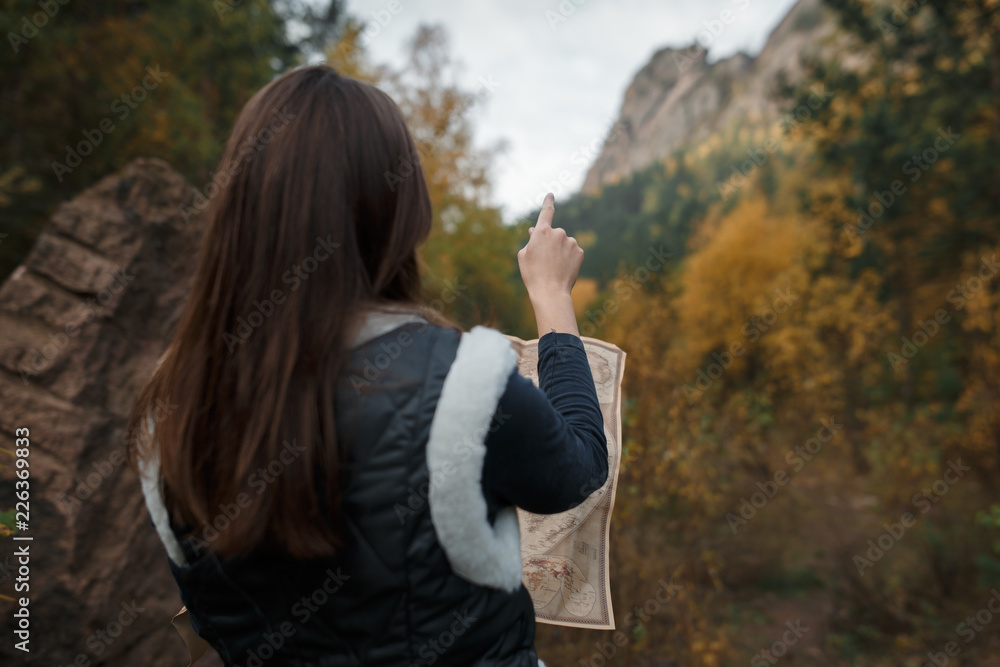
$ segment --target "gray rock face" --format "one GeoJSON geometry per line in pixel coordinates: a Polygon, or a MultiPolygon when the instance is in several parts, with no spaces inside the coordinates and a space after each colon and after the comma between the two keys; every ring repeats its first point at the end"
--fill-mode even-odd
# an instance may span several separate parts
{"type": "MultiPolygon", "coordinates": [[[[30,597],[30,654],[13,648],[15,603],[0,597],[0,615],[7,641],[0,642],[1,664],[76,665],[178,666],[187,664],[187,650],[169,622],[181,605],[164,550],[149,522],[138,480],[125,461],[127,415],[136,393],[154,366],[179,315],[201,231],[198,219],[186,224],[179,208],[192,203],[195,191],[160,159],[141,159],[60,207],[22,265],[0,286],[0,506],[0,511],[15,507],[14,429],[30,429],[30,514],[28,543],[0,537],[0,594],[30,597]],[[18,564],[13,551],[26,543],[30,551],[30,591],[14,593],[18,564]]],[[[198,665],[221,665],[214,654],[198,665]]]]}
{"type": "Polygon", "coordinates": [[[600,189],[669,156],[673,151],[690,145],[731,124],[754,125],[779,122],[782,108],[773,94],[780,73],[785,71],[790,81],[800,81],[802,77],[801,56],[822,48],[825,39],[835,32],[835,21],[819,0],[800,0],[771,34],[765,46],[755,59],[741,53],[712,64],[707,63],[705,50],[696,45],[686,49],[662,48],[637,74],[626,92],[617,123],[609,134],[602,151],[591,167],[582,187],[583,193],[594,194],[600,189]]]}

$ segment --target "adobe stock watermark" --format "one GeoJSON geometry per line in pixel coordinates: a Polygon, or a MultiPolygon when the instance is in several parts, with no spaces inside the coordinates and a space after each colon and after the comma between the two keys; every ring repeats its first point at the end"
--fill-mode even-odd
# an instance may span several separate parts
{"type": "MultiPolygon", "coordinates": [[[[121,447],[116,447],[106,456],[90,464],[93,469],[83,480],[75,474],[73,479],[77,486],[70,494],[62,493],[56,499],[73,515],[82,507],[82,502],[90,498],[99,488],[108,479],[126,463],[128,447],[134,444],[138,439],[138,435],[131,431],[122,432],[120,441],[121,447]]],[[[172,415],[180,405],[169,403],[157,398],[156,404],[152,412],[151,416],[155,423],[162,423],[172,415]]]]}
{"type": "MultiPolygon", "coordinates": [[[[99,121],[96,128],[82,131],[83,138],[75,147],[67,145],[65,163],[53,161],[51,166],[60,184],[65,174],[69,174],[82,163],[84,158],[92,154],[95,148],[103,142],[105,135],[111,134],[115,129],[116,121],[108,116],[99,121]]],[[[139,85],[115,99],[109,108],[117,117],[117,122],[125,120],[147,97],[147,93],[155,90],[166,77],[170,76],[170,72],[162,72],[159,64],[145,68],[147,73],[139,85]]]]}
{"type": "MultiPolygon", "coordinates": [[[[876,190],[867,209],[857,208],[859,214],[857,225],[844,224],[844,234],[848,242],[853,244],[870,229],[874,222],[882,217],[908,190],[903,180],[897,179],[892,182],[887,190],[883,191],[876,190]]],[[[950,125],[947,129],[939,128],[938,135],[932,146],[928,147],[919,155],[913,155],[901,168],[902,173],[911,177],[910,182],[916,182],[951,148],[961,135],[952,131],[950,125]]]]}
{"type": "Polygon", "coordinates": [[[26,14],[22,18],[19,32],[8,32],[8,39],[15,54],[19,51],[20,47],[36,36],[40,30],[48,24],[49,20],[55,17],[61,6],[68,4],[69,0],[39,0],[38,5],[41,10],[33,13],[30,18],[26,14]]]}
{"type": "MultiPolygon", "coordinates": [[[[1000,590],[994,588],[990,591],[991,595],[984,606],[975,613],[968,616],[956,626],[955,631],[964,641],[966,645],[972,643],[986,628],[992,621],[995,616],[1000,616],[1000,590]]],[[[928,659],[921,667],[945,667],[950,664],[952,658],[957,657],[961,652],[961,648],[957,642],[951,640],[943,647],[943,651],[935,653],[929,651],[927,655],[928,659]]]]}
{"type": "Polygon", "coordinates": [[[613,283],[614,295],[606,300],[595,309],[589,308],[586,313],[586,320],[580,327],[580,331],[583,336],[591,336],[606,323],[608,316],[617,313],[619,308],[619,300],[626,301],[630,299],[634,293],[640,290],[642,285],[651,280],[654,274],[666,266],[667,259],[673,256],[672,252],[666,251],[662,244],[657,248],[650,246],[648,254],[643,264],[639,266],[629,275],[625,279],[617,278],[613,283]]]}
{"type": "MultiPolygon", "coordinates": [[[[258,328],[277,311],[278,307],[286,302],[288,296],[282,288],[275,288],[264,300],[253,300],[254,309],[245,317],[237,317],[235,333],[223,332],[223,338],[230,354],[239,346],[246,342],[254,332],[258,328]]],[[[320,263],[330,259],[333,249],[340,247],[340,243],[333,243],[329,234],[325,239],[318,236],[313,252],[287,270],[282,275],[282,283],[289,285],[289,293],[297,290],[318,268],[320,263]]]]}
{"type": "Polygon", "coordinates": [[[444,479],[460,471],[455,464],[460,464],[468,460],[476,450],[482,448],[488,435],[502,426],[512,415],[503,412],[502,406],[498,405],[497,411],[492,420],[488,429],[482,427],[470,434],[460,442],[453,445],[454,450],[451,457],[429,473],[428,479],[416,489],[407,487],[408,495],[405,506],[400,503],[395,503],[393,508],[401,525],[405,524],[407,520],[419,510],[426,506],[429,501],[430,477],[433,477],[435,486],[439,485],[444,479]]]}
{"type": "MultiPolygon", "coordinates": [[[[291,607],[289,611],[301,625],[305,625],[311,617],[337,593],[351,577],[343,573],[339,567],[335,571],[327,568],[325,580],[308,595],[304,596],[291,607]]],[[[247,650],[246,659],[242,665],[246,667],[263,667],[264,663],[272,658],[297,631],[296,625],[289,621],[283,621],[275,630],[261,634],[263,641],[256,647],[247,650]]]]}
{"type": "Polygon", "coordinates": [[[555,31],[559,25],[566,22],[576,12],[578,7],[586,4],[587,0],[561,0],[556,7],[555,10],[549,9],[545,11],[545,17],[551,31],[555,31]]]}
{"type": "Polygon", "coordinates": [[[460,612],[454,610],[451,615],[454,619],[448,629],[441,632],[436,638],[427,640],[416,650],[419,658],[411,667],[422,665],[433,665],[454,645],[457,638],[464,634],[479,619],[466,609],[460,612]]]}
{"type": "MultiPolygon", "coordinates": [[[[694,44],[683,51],[673,53],[673,59],[679,71],[683,73],[694,63],[700,60],[714,43],[725,32],[726,27],[736,22],[737,16],[732,9],[726,8],[719,13],[718,17],[703,21],[704,28],[697,33],[694,44]]],[[[750,0],[731,0],[732,4],[741,12],[746,10],[750,4],[750,0]]]]}
{"type": "MultiPolygon", "coordinates": [[[[202,521],[200,534],[192,536],[191,541],[195,555],[205,550],[239,517],[243,510],[252,505],[252,497],[246,492],[240,492],[232,502],[218,504],[219,512],[209,521],[202,521]]],[[[248,486],[256,491],[256,495],[260,496],[283,474],[286,468],[299,458],[307,447],[298,445],[296,439],[286,440],[282,442],[282,447],[277,456],[266,465],[259,468],[250,474],[247,479],[248,486]]]]}
{"type": "MultiPolygon", "coordinates": [[[[902,539],[908,529],[916,525],[919,517],[910,512],[904,512],[896,523],[882,523],[884,532],[875,539],[868,539],[868,549],[863,554],[857,554],[852,558],[860,576],[864,576],[865,570],[872,567],[902,539]]],[[[948,493],[950,487],[958,483],[971,468],[962,464],[960,458],[956,461],[948,461],[946,469],[941,478],[933,482],[929,488],[924,488],[912,497],[911,502],[914,507],[920,510],[919,515],[925,514],[948,493]]]]}
{"type": "MultiPolygon", "coordinates": [[[[632,635],[638,627],[643,626],[662,611],[664,607],[676,598],[683,588],[680,584],[675,584],[672,575],[669,580],[660,579],[655,593],[640,606],[635,606],[626,617],[625,622],[626,627],[632,635]]],[[[577,664],[583,667],[604,667],[616,656],[618,651],[628,645],[632,640],[630,635],[620,630],[616,630],[611,637],[611,641],[601,642],[595,642],[595,652],[587,659],[580,659],[577,664]]]]}
{"type": "Polygon", "coordinates": [[[430,325],[426,322],[419,322],[416,330],[412,332],[406,330],[397,332],[395,339],[388,342],[383,341],[379,344],[378,351],[373,358],[366,357],[362,363],[361,374],[352,373],[349,378],[356,395],[360,396],[363,387],[371,386],[395,360],[401,356],[404,350],[414,343],[413,335],[421,333],[430,325]]]}
{"type": "Polygon", "coordinates": [[[927,0],[904,0],[893,4],[888,15],[889,19],[888,21],[883,18],[879,18],[877,25],[881,32],[884,38],[899,31],[899,29],[906,25],[912,17],[916,15],[922,7],[926,4],[927,0]]]}
{"type": "MultiPolygon", "coordinates": [[[[411,155],[400,155],[395,171],[386,170],[383,175],[390,190],[395,193],[396,187],[421,169],[421,158],[433,156],[438,151],[438,142],[432,142],[430,146],[426,148],[419,144],[411,155]]],[[[478,103],[482,102],[492,96],[502,84],[491,76],[479,78],[480,89],[453,112],[457,116],[461,116],[478,103]]],[[[440,131],[435,137],[440,137],[440,131]]]]}
{"type": "Polygon", "coordinates": [[[99,314],[97,305],[101,311],[110,304],[114,295],[125,289],[136,276],[127,274],[124,267],[117,267],[112,274],[107,286],[85,301],[78,304],[77,310],[84,319],[78,322],[75,318],[66,324],[61,332],[49,334],[49,342],[40,349],[34,348],[30,351],[31,359],[28,367],[19,362],[17,368],[22,381],[26,386],[30,384],[27,378],[36,376],[48,370],[59,355],[68,345],[71,338],[77,337],[85,326],[94,320],[99,314]]]}
{"type": "MultiPolygon", "coordinates": [[[[602,137],[595,137],[589,143],[579,147],[570,158],[570,163],[581,170],[589,167],[600,154],[604,146],[616,140],[628,126],[626,122],[615,119],[607,126],[602,137]]],[[[524,201],[525,209],[532,210],[538,207],[537,202],[543,200],[550,191],[554,196],[559,197],[565,189],[570,187],[578,172],[567,169],[560,169],[555,180],[543,183],[543,189],[533,197],[527,197],[524,201]]]]}
{"type": "MultiPolygon", "coordinates": [[[[103,628],[97,630],[87,638],[86,644],[95,658],[100,658],[115,641],[122,636],[126,628],[132,625],[146,609],[139,606],[134,598],[130,603],[122,603],[118,615],[103,628]]],[[[89,667],[92,662],[87,653],[80,653],[66,667],[89,667]]]]}
{"type": "Polygon", "coordinates": [[[953,306],[955,311],[960,311],[965,307],[967,300],[983,289],[986,283],[1000,272],[1000,264],[997,260],[997,254],[993,253],[990,260],[983,256],[981,258],[981,264],[976,276],[971,277],[963,283],[959,282],[947,295],[946,300],[953,306]]]}
{"type": "MultiPolygon", "coordinates": [[[[749,499],[741,496],[738,514],[732,512],[726,513],[726,520],[734,535],[738,533],[738,528],[747,525],[777,494],[780,488],[786,486],[790,480],[790,474],[783,469],[774,471],[773,479],[755,483],[759,490],[751,495],[749,499]]],[[[792,468],[792,472],[800,472],[822,449],[825,444],[833,440],[844,425],[836,423],[834,416],[828,420],[820,419],[821,426],[817,431],[815,437],[811,437],[804,443],[787,452],[783,460],[792,468]]]]}
{"type": "MultiPolygon", "coordinates": [[[[366,357],[362,365],[361,374],[352,373],[349,378],[356,395],[360,396],[362,388],[370,386],[390,367],[392,363],[402,355],[404,348],[408,348],[414,342],[413,335],[407,330],[397,332],[395,341],[379,343],[379,350],[372,359],[366,357]]],[[[439,313],[443,313],[445,306],[454,302],[467,287],[457,281],[453,283],[447,280],[442,280],[444,287],[441,291],[439,297],[432,300],[427,304],[429,308],[439,313]]],[[[429,323],[423,320],[412,334],[419,334],[425,330],[429,323]]]]}
{"type": "MultiPolygon", "coordinates": [[[[747,351],[741,341],[734,341],[721,355],[717,352],[712,354],[714,361],[707,366],[699,369],[698,373],[693,385],[685,384],[682,389],[691,406],[735,363],[735,358],[742,357],[747,351]]],[[[791,292],[789,287],[783,291],[779,289],[774,290],[776,297],[769,309],[748,319],[741,328],[741,333],[752,343],[756,343],[765,332],[769,331],[780,315],[792,307],[799,297],[791,292]]]]}
{"type": "Polygon", "coordinates": [[[342,568],[338,567],[336,571],[328,568],[325,573],[327,575],[322,584],[315,589],[311,594],[304,596],[291,607],[290,612],[303,625],[307,623],[312,614],[318,612],[320,607],[325,604],[333,594],[337,593],[350,578],[350,576],[342,573],[342,568]]]}
{"type": "Polygon", "coordinates": [[[789,132],[812,118],[814,113],[820,109],[833,97],[833,93],[826,91],[821,84],[814,84],[810,89],[811,93],[807,100],[792,111],[785,114],[778,122],[784,130],[779,138],[769,138],[762,146],[750,148],[746,151],[750,159],[731,167],[731,175],[723,182],[717,182],[716,186],[724,203],[747,183],[751,175],[759,168],[769,161],[771,156],[779,151],[789,132]]]}
{"type": "Polygon", "coordinates": [[[751,658],[751,667],[765,667],[776,664],[788,651],[790,647],[795,646],[810,629],[801,625],[801,619],[797,619],[794,624],[790,620],[784,625],[787,629],[779,639],[772,643],[769,648],[761,650],[751,658]]]}
{"type": "Polygon", "coordinates": [[[256,136],[249,137],[241,143],[237,153],[225,169],[212,173],[209,182],[200,190],[196,190],[193,200],[193,205],[181,204],[179,210],[186,223],[190,222],[191,216],[201,212],[207,208],[210,202],[222,188],[229,184],[232,178],[241,172],[245,164],[255,158],[273,140],[276,135],[285,129],[296,116],[283,109],[272,111],[272,121],[256,136]]]}
{"type": "Polygon", "coordinates": [[[368,47],[377,36],[393,21],[394,17],[401,14],[404,8],[401,0],[390,0],[381,8],[369,13],[370,20],[366,22],[363,28],[358,36],[358,40],[362,47],[368,47]]]}
{"type": "MultiPolygon", "coordinates": [[[[900,337],[901,345],[899,352],[888,352],[887,358],[894,371],[898,372],[907,365],[928,342],[940,331],[942,326],[951,321],[951,316],[945,308],[939,308],[932,317],[918,321],[917,327],[909,337],[900,337]]],[[[967,300],[983,289],[1000,271],[1000,267],[995,252],[989,260],[986,256],[981,256],[981,265],[976,275],[972,276],[963,282],[959,282],[947,295],[947,300],[954,308],[956,312],[964,308],[967,300]]]]}

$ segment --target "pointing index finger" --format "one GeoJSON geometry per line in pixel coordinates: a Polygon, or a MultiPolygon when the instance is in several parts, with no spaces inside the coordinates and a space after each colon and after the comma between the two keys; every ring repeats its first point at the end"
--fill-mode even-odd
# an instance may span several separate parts
{"type": "Polygon", "coordinates": [[[551,228],[555,209],[554,204],[554,196],[552,193],[548,193],[545,198],[536,225],[536,229],[543,228],[551,228]]]}

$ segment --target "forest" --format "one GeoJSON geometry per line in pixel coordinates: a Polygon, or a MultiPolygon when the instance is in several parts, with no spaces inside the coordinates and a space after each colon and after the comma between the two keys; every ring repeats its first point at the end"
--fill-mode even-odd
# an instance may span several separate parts
{"type": "MultiPolygon", "coordinates": [[[[773,92],[788,112],[776,125],[735,124],[611,185],[558,201],[555,222],[576,237],[587,253],[574,294],[581,334],[615,343],[628,354],[624,384],[623,461],[612,525],[611,584],[618,630],[602,632],[539,625],[536,646],[550,665],[858,665],[867,667],[1000,664],[1000,617],[985,611],[1000,585],[1000,0],[931,0],[894,4],[877,0],[824,0],[854,58],[810,59],[805,82],[778,81],[773,92]]],[[[327,11],[297,0],[118,0],[96,3],[41,2],[53,11],[42,28],[21,21],[41,6],[29,0],[0,0],[0,27],[10,43],[0,50],[0,220],[0,277],[17,267],[57,204],[138,157],[161,157],[209,198],[216,164],[233,119],[251,94],[275,75],[318,56],[348,75],[380,85],[398,102],[416,139],[434,210],[434,232],[422,250],[426,300],[466,328],[483,323],[529,340],[536,332],[515,260],[534,216],[509,226],[489,203],[496,152],[474,142],[478,107],[489,104],[490,90],[462,89],[451,75],[459,60],[441,26],[426,25],[411,37],[407,62],[378,64],[366,50],[366,25],[334,2],[327,11]]]]}

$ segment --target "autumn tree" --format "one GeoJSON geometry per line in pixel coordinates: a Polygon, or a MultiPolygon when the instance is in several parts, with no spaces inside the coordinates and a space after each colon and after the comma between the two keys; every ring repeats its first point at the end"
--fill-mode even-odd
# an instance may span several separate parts
{"type": "Polygon", "coordinates": [[[340,2],[326,3],[323,8],[296,0],[119,0],[96,3],[46,3],[44,11],[36,0],[4,0],[0,5],[0,31],[6,43],[0,51],[0,67],[5,74],[0,85],[0,173],[17,168],[39,188],[15,194],[3,214],[3,232],[11,236],[0,248],[0,275],[6,275],[27,251],[55,204],[140,156],[164,158],[200,189],[206,186],[237,112],[257,89],[288,67],[299,62],[317,40],[326,39],[338,23],[340,2]],[[288,34],[289,24],[296,26],[295,41],[288,34]]]}
{"type": "Polygon", "coordinates": [[[400,155],[394,170],[384,174],[390,185],[410,176],[414,169],[423,169],[434,213],[433,233],[421,251],[426,276],[425,295],[428,303],[465,326],[484,323],[527,338],[534,338],[526,295],[517,270],[516,253],[526,241],[526,228],[505,226],[497,209],[489,205],[491,159],[501,147],[479,148],[474,141],[473,118],[502,85],[484,73],[471,90],[456,81],[457,68],[450,55],[446,32],[440,26],[421,26],[409,42],[406,61],[400,69],[372,64],[364,49],[361,24],[350,20],[340,40],[328,49],[328,62],[340,71],[381,86],[400,106],[417,146],[417,155],[400,155]]]}

